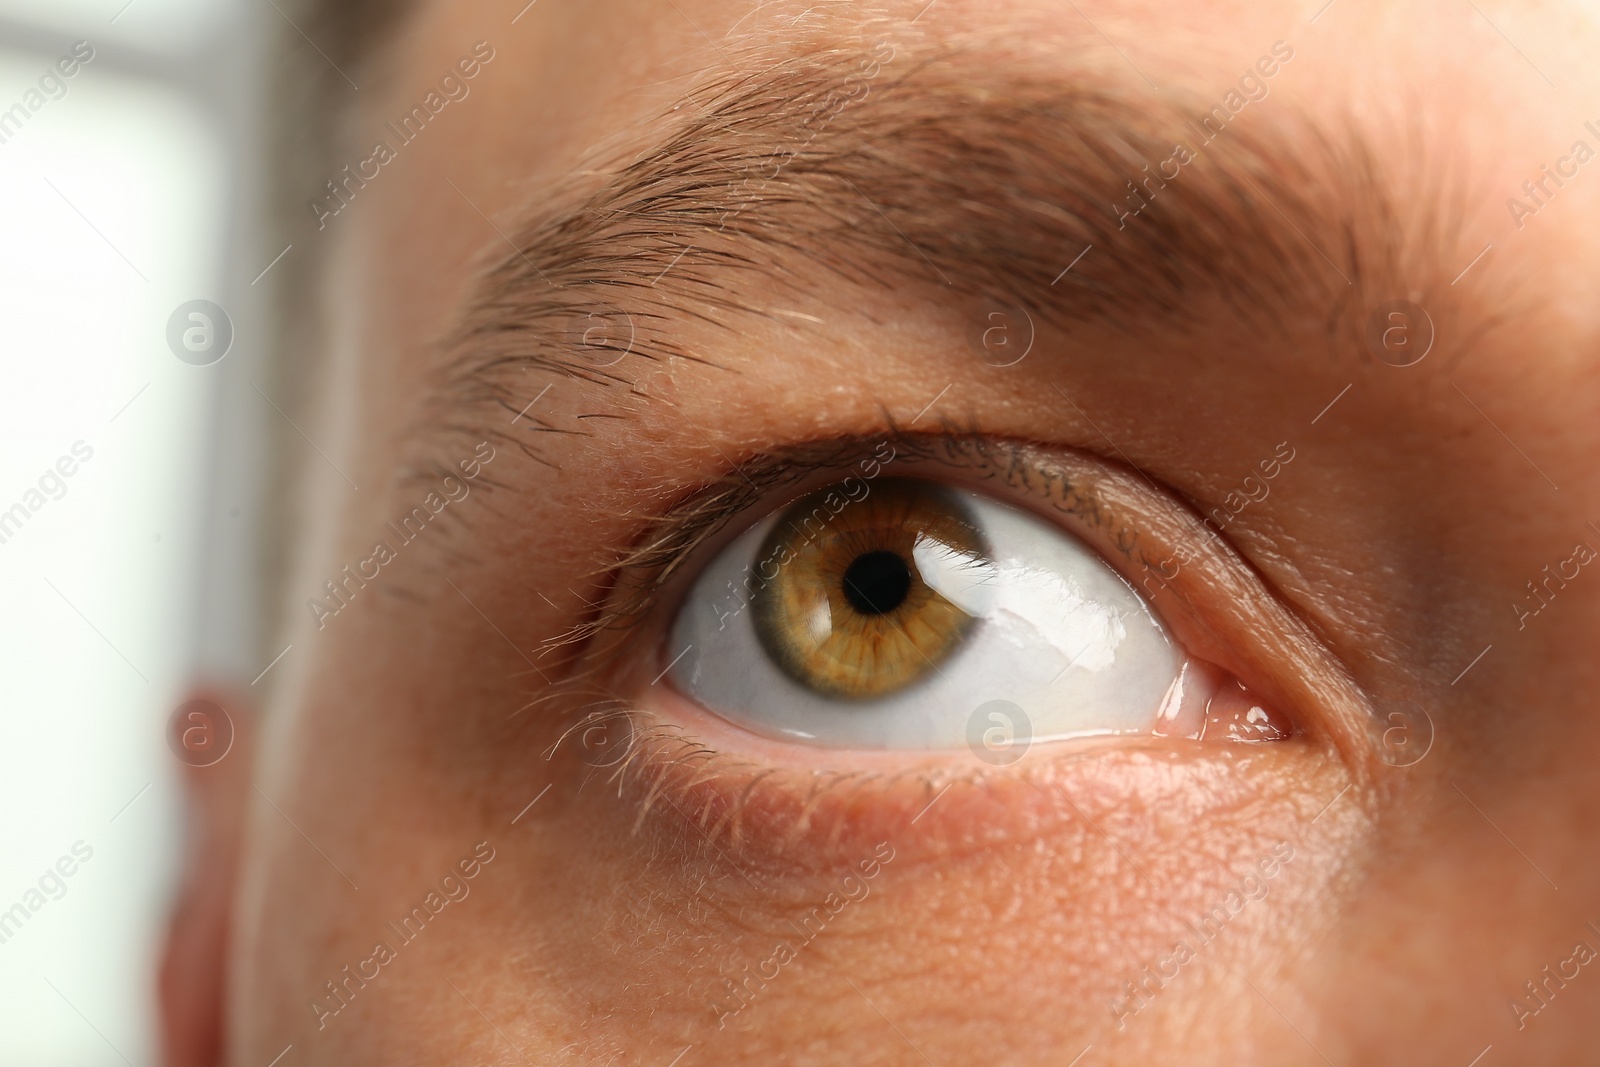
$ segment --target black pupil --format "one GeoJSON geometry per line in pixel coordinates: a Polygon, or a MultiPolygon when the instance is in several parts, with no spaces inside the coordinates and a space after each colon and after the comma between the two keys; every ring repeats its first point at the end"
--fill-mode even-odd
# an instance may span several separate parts
{"type": "Polygon", "coordinates": [[[860,614],[881,615],[892,611],[904,602],[910,590],[912,578],[909,567],[901,555],[892,551],[880,550],[866,553],[856,558],[846,570],[843,581],[845,597],[860,614]]]}

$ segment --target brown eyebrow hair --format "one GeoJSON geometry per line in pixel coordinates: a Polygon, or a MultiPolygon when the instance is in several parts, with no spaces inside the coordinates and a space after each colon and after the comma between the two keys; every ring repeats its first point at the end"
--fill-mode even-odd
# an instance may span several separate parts
{"type": "MultiPolygon", "coordinates": [[[[1290,107],[1238,116],[1223,126],[1201,100],[1145,91],[1084,63],[1070,71],[996,70],[992,57],[955,48],[915,55],[879,47],[814,49],[750,73],[712,76],[671,112],[634,135],[632,155],[607,167],[600,187],[548,197],[509,232],[516,249],[487,264],[446,344],[450,357],[422,427],[459,426],[461,403],[519,411],[529,369],[601,383],[627,384],[631,377],[578,351],[570,327],[575,315],[625,313],[633,323],[626,359],[715,361],[714,354],[688,349],[673,326],[688,316],[732,328],[740,315],[764,315],[740,279],[753,273],[778,286],[804,286],[799,261],[865,286],[922,286],[935,300],[997,298],[1061,326],[1096,324],[1136,335],[1191,334],[1222,314],[1268,337],[1305,337],[1308,330],[1360,354],[1365,313],[1379,301],[1405,297],[1427,307],[1441,326],[1491,303],[1448,283],[1465,256],[1458,241],[1468,190],[1450,177],[1462,167],[1428,167],[1416,137],[1385,156],[1347,120],[1321,125],[1290,107]],[[1179,143],[1195,157],[1164,180],[1179,143]],[[1094,252],[1065,275],[1062,270],[1089,245],[1094,252]],[[1119,218],[1141,200],[1149,203],[1136,217],[1119,218]]],[[[499,435],[537,457],[539,433],[569,432],[529,417],[499,435]]]]}

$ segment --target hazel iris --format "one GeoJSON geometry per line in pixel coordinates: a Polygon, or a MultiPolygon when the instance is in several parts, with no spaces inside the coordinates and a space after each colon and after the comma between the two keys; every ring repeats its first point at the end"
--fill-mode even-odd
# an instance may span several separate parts
{"type": "Polygon", "coordinates": [[[937,671],[939,663],[956,650],[978,621],[940,591],[962,586],[962,576],[992,572],[988,546],[956,494],[935,483],[903,478],[883,478],[871,484],[865,496],[851,500],[836,488],[823,489],[795,503],[777,521],[757,557],[770,563],[751,603],[756,633],[765,651],[794,681],[833,698],[868,700],[898,691],[937,671]]]}

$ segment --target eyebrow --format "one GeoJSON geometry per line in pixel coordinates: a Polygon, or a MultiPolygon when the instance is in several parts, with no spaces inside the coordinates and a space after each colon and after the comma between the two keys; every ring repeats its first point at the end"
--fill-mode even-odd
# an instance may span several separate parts
{"type": "MultiPolygon", "coordinates": [[[[461,425],[460,406],[490,404],[516,414],[527,369],[627,387],[629,363],[607,366],[610,357],[716,363],[715,353],[688,348],[673,325],[692,317],[734,330],[740,315],[772,315],[742,282],[754,274],[791,291],[807,284],[802,262],[871,289],[920,286],[936,301],[994,299],[1067,329],[1093,327],[1135,335],[1195,335],[1223,317],[1259,335],[1302,338],[1308,329],[1360,353],[1365,310],[1399,296],[1426,305],[1436,320],[1460,320],[1481,294],[1447,283],[1461,256],[1459,204],[1443,168],[1402,169],[1361,134],[1352,121],[1318,122],[1289,105],[1237,115],[1194,98],[1138,90],[1085,64],[1062,71],[997,71],[993,57],[954,48],[912,56],[881,46],[795,54],[760,71],[710,77],[673,110],[618,141],[636,147],[586,188],[548,194],[509,233],[514,249],[483,269],[446,344],[449,356],[427,428],[461,425]],[[580,323],[625,321],[623,330],[584,348],[580,323]]],[[[528,415],[501,436],[537,458],[539,433],[574,433],[528,415]]]]}

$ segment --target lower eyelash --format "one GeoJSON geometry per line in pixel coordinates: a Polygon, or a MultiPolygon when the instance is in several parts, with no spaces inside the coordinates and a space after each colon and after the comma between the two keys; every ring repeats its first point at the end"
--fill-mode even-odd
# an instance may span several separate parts
{"type": "MultiPolygon", "coordinates": [[[[1099,839],[1090,828],[1112,811],[1126,811],[1157,823],[1184,822],[1208,811],[1230,816],[1243,806],[1273,803],[1272,794],[1293,791],[1265,788],[1245,762],[1197,747],[1182,757],[1153,738],[1150,744],[1087,743],[1009,770],[958,764],[929,764],[892,770],[814,771],[772,765],[717,750],[673,722],[618,700],[590,702],[544,754],[546,761],[564,760],[581,781],[601,780],[613,791],[633,838],[672,851],[675,863],[704,862],[708,874],[735,863],[746,877],[828,869],[882,840],[893,840],[911,862],[934,856],[948,859],[1073,826],[1091,843],[1099,839]],[[594,760],[579,738],[594,726],[627,739],[624,752],[594,760]]],[[[1269,774],[1342,774],[1338,761],[1325,750],[1298,746],[1290,757],[1300,769],[1265,771],[1269,774]]]]}
{"type": "MultiPolygon", "coordinates": [[[[638,806],[633,828],[637,832],[673,778],[676,789],[686,792],[703,783],[757,766],[750,762],[734,760],[690,736],[683,728],[615,699],[581,708],[578,717],[543,754],[548,762],[563,752],[605,779],[620,798],[634,793],[638,806]]],[[[715,845],[725,832],[728,846],[737,848],[741,838],[738,818],[743,805],[736,805],[713,820],[709,806],[691,819],[715,845]]],[[[747,787],[740,796],[747,799],[751,789],[747,787]]],[[[759,784],[760,774],[750,784],[759,784]]]]}
{"type": "MultiPolygon", "coordinates": [[[[633,831],[637,834],[659,805],[666,804],[689,825],[697,828],[707,846],[724,854],[742,855],[747,838],[743,819],[765,780],[781,771],[718,751],[693,737],[682,727],[614,698],[588,704],[574,713],[577,717],[542,755],[548,762],[562,756],[604,779],[620,799],[634,803],[633,831]],[[748,777],[736,793],[700,789],[721,780],[748,777]],[[699,797],[699,807],[686,810],[675,798],[699,797]]],[[[894,775],[869,771],[834,771],[813,775],[802,808],[794,813],[785,842],[791,845],[806,834],[813,809],[830,793],[850,787],[880,786],[895,779],[915,779],[931,791],[936,785],[952,783],[927,773],[905,772],[894,775]]]]}

